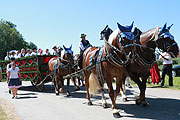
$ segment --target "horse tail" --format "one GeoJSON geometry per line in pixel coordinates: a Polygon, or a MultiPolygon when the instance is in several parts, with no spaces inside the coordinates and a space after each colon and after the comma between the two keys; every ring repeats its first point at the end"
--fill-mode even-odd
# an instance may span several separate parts
{"type": "Polygon", "coordinates": [[[89,89],[90,93],[94,95],[98,94],[98,90],[102,89],[101,88],[100,84],[99,84],[97,75],[95,73],[91,73],[89,77],[89,89]]]}

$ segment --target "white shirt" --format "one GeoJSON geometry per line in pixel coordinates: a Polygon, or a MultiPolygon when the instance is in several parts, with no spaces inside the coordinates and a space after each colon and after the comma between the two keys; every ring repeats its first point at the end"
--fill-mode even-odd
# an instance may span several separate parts
{"type": "Polygon", "coordinates": [[[9,69],[8,68],[8,73],[10,70],[10,79],[14,78],[13,79],[19,78],[18,75],[18,71],[21,70],[17,67],[15,67],[14,71],[12,67],[9,69]]]}
{"type": "Polygon", "coordinates": [[[165,52],[164,53],[161,53],[162,56],[160,56],[160,59],[162,59],[163,60],[163,66],[164,64],[172,64],[173,63],[171,55],[169,53],[165,52]],[[165,60],[164,58],[166,58],[165,60]],[[163,57],[162,56],[163,56],[163,57]],[[164,58],[163,57],[164,57],[164,58]],[[166,59],[167,59],[167,60],[166,59]]]}
{"type": "Polygon", "coordinates": [[[5,59],[6,60],[10,60],[10,56],[6,56],[5,59]]]}
{"type": "Polygon", "coordinates": [[[33,55],[37,55],[37,53],[33,52],[32,51],[31,56],[33,55]]]}
{"type": "Polygon", "coordinates": [[[32,55],[30,53],[26,53],[25,57],[30,56],[32,55]]]}

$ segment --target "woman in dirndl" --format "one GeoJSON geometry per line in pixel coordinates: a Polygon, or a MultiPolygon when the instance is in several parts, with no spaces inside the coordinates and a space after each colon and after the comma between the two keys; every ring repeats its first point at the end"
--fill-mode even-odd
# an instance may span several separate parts
{"type": "Polygon", "coordinates": [[[11,88],[13,96],[12,99],[17,98],[17,92],[18,88],[22,87],[21,86],[21,82],[19,78],[19,75],[21,79],[22,78],[20,73],[20,69],[17,67],[16,66],[15,62],[11,62],[11,65],[12,67],[8,69],[7,78],[8,88],[11,88]]]}

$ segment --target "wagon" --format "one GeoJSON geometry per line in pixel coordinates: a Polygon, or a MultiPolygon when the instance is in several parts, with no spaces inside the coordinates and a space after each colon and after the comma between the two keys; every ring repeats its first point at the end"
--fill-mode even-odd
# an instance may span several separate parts
{"type": "MultiPolygon", "coordinates": [[[[49,74],[48,67],[48,62],[51,58],[56,57],[53,55],[37,55],[33,56],[25,57],[17,59],[16,58],[16,63],[18,66],[20,70],[21,75],[23,79],[23,81],[29,81],[31,82],[33,86],[37,87],[39,91],[43,91],[44,87],[44,84],[48,82],[52,81],[50,77],[47,75],[49,74]]],[[[6,80],[7,75],[6,70],[6,66],[11,62],[9,61],[2,60],[1,62],[0,60],[0,65],[2,69],[2,80],[6,80]]]]}

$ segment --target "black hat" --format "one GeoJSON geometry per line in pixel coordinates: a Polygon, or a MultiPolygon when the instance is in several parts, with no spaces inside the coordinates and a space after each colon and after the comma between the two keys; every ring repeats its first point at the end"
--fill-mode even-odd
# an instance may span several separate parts
{"type": "Polygon", "coordinates": [[[38,48],[35,47],[32,48],[33,50],[38,48]]]}
{"type": "Polygon", "coordinates": [[[57,48],[55,45],[52,49],[57,48]]]}

